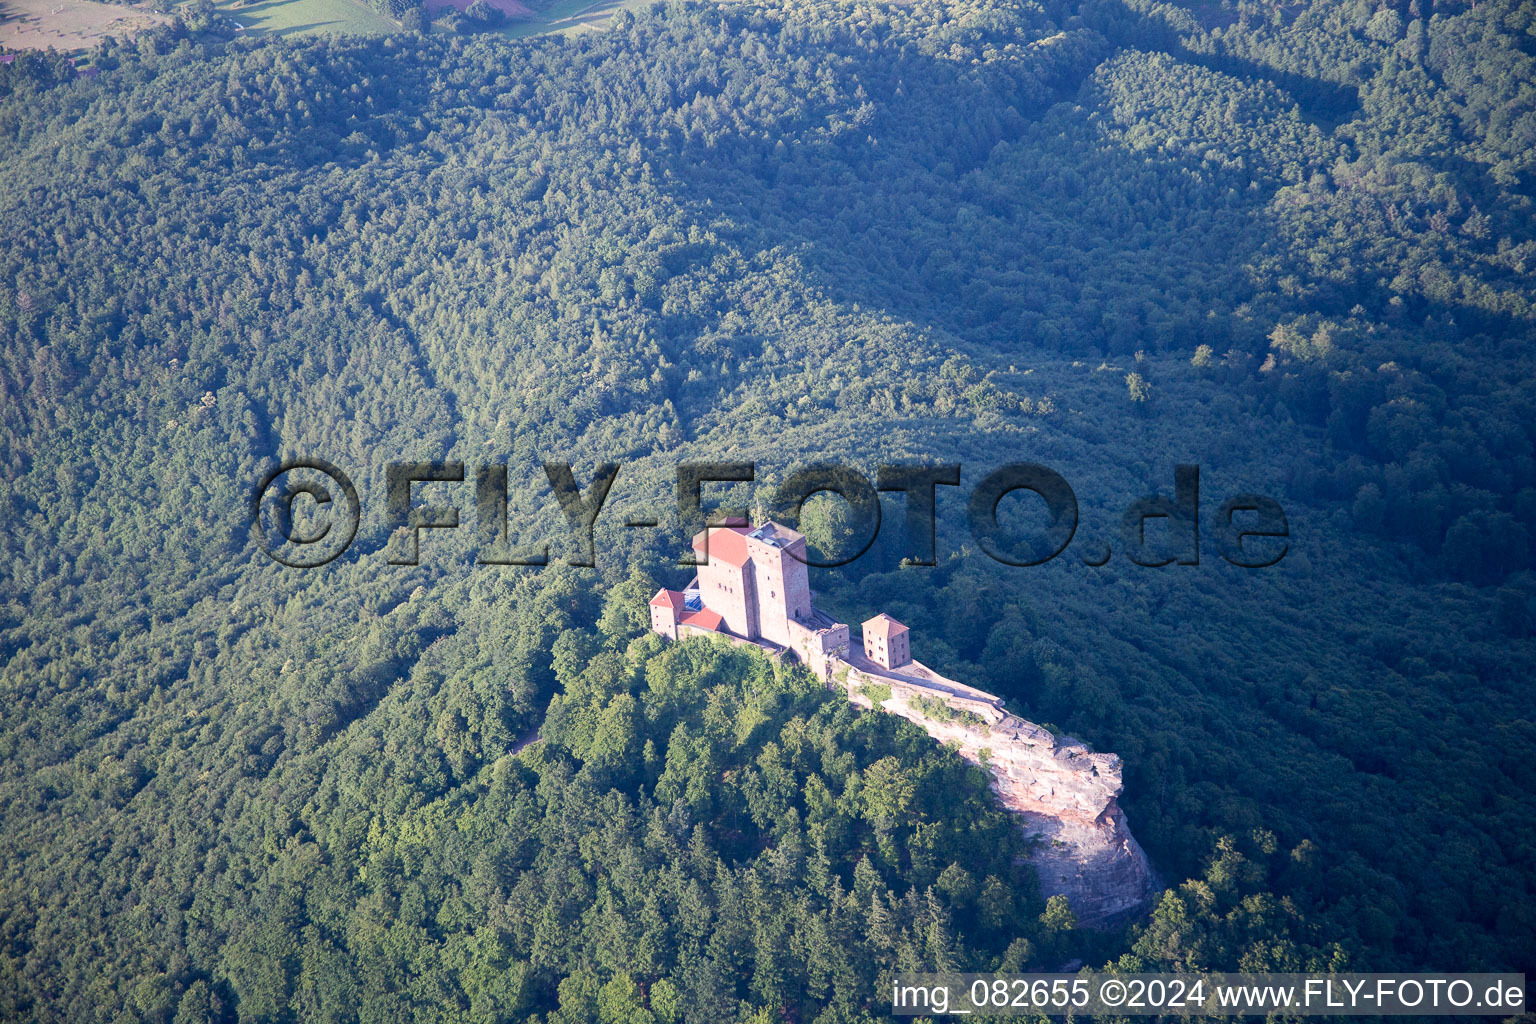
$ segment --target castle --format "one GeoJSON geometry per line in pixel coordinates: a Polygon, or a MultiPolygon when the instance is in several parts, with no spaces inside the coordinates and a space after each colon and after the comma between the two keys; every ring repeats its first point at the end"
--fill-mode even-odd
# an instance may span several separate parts
{"type": "Polygon", "coordinates": [[[650,601],[652,630],[668,639],[716,633],[728,639],[751,642],[780,657],[790,652],[826,682],[842,663],[866,661],[870,668],[921,673],[925,670],[911,659],[909,628],[883,612],[863,624],[863,655],[851,651],[849,627],[814,608],[808,578],[805,536],[771,520],[754,528],[739,521],[707,528],[694,537],[692,546],[699,557],[698,576],[681,591],[662,589],[650,601]]]}
{"type": "Polygon", "coordinates": [[[761,648],[772,657],[798,659],[829,686],[844,688],[853,703],[906,717],[986,771],[1002,804],[1018,815],[1027,833],[1040,839],[1033,860],[1045,894],[1064,893],[1083,924],[1110,923],[1145,906],[1159,888],[1147,858],[1130,833],[1115,799],[1122,790],[1121,760],[1009,713],[1000,697],[943,676],[912,658],[910,629],[883,612],[862,623],[862,646],[851,646],[849,627],[815,608],[809,588],[805,536],[771,520],[753,528],[740,520],[706,529],[692,539],[699,558],[697,576],[681,591],[661,588],[649,603],[652,631],[672,640],[704,635],[761,648]]]}
{"type": "Polygon", "coordinates": [[[856,694],[859,686],[872,682],[892,689],[897,694],[934,698],[991,722],[1007,717],[1002,698],[943,676],[912,658],[910,628],[883,612],[862,623],[862,647],[851,645],[849,627],[815,608],[809,586],[805,536],[771,520],[753,528],[739,520],[705,529],[692,539],[699,558],[698,575],[681,591],[662,589],[650,600],[651,630],[672,640],[699,635],[714,635],[730,642],[756,645],[771,656],[797,659],[825,682],[840,681],[856,694]]]}

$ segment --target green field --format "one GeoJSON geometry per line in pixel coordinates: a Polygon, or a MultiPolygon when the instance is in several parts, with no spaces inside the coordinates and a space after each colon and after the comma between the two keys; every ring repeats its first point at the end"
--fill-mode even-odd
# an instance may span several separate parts
{"type": "Polygon", "coordinates": [[[216,5],[246,31],[284,35],[300,35],[332,32],[339,33],[380,34],[398,30],[399,26],[356,0],[261,0],[255,3],[239,3],[228,0],[216,5]]]}
{"type": "Polygon", "coordinates": [[[615,13],[621,10],[632,10],[647,5],[651,0],[567,0],[561,0],[532,18],[508,22],[500,31],[502,35],[513,38],[549,33],[567,34],[604,27],[615,13]]]}
{"type": "MultiPolygon", "coordinates": [[[[217,7],[249,32],[272,32],[277,35],[314,35],[320,32],[357,32],[373,36],[397,30],[400,26],[357,0],[260,0],[256,3],[239,3],[235,0],[223,0],[217,7]]],[[[603,28],[616,11],[632,11],[648,4],[651,0],[561,0],[533,17],[508,22],[498,33],[510,39],[553,32],[565,34],[603,28]]]]}
{"type": "MultiPolygon", "coordinates": [[[[252,3],[224,0],[216,5],[248,32],[302,35],[332,32],[379,34],[397,30],[399,26],[357,0],[262,0],[252,3]]],[[[510,21],[498,30],[501,35],[512,38],[549,33],[569,33],[604,27],[616,11],[642,7],[651,0],[561,0],[532,18],[510,21]]]]}

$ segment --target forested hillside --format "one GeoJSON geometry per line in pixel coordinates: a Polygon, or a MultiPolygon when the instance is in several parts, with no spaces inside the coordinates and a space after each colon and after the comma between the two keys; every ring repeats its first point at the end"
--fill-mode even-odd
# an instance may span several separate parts
{"type": "Polygon", "coordinates": [[[51,1021],[856,1021],[884,1017],[882,977],[893,968],[1053,969],[1070,960],[1163,968],[1536,969],[1536,726],[1532,726],[1536,396],[1536,16],[1518,0],[1459,3],[841,2],[656,6],[571,39],[417,36],[250,41],[171,31],[101,50],[94,79],[38,55],[0,66],[0,572],[0,1018],[51,1021]],[[743,654],[642,638],[648,594],[684,582],[673,482],[681,460],[755,460],[758,484],[708,494],[749,505],[805,463],[962,462],[966,488],[940,488],[940,566],[901,566],[899,499],[870,555],[811,579],[821,605],[847,622],[883,609],[912,626],[915,656],[1125,760],[1127,820],[1174,892],[1121,933],[1090,934],[1040,895],[979,775],[920,734],[743,654]],[[1208,539],[1199,565],[1141,568],[1121,550],[1120,515],[1140,495],[1172,492],[1175,463],[1199,463],[1205,524],[1234,493],[1274,496],[1290,519],[1287,557],[1264,571],[1229,566],[1208,539]],[[453,499],[466,527],[423,534],[419,567],[386,561],[385,463],[440,458],[508,465],[512,541],[551,541],[548,569],[476,564],[472,485],[417,485],[418,501],[453,499]],[[343,466],[364,498],[358,541],[329,566],[294,571],[268,559],[249,532],[249,493],[267,465],[297,455],[343,466]],[[981,555],[965,528],[965,495],[989,469],[1023,459],[1058,469],[1082,503],[1076,542],[1048,566],[1010,569],[981,555]],[[598,531],[596,570],[559,564],[575,550],[541,465],[623,463],[598,531]],[[660,530],[624,530],[628,515],[660,516],[660,530]]]}

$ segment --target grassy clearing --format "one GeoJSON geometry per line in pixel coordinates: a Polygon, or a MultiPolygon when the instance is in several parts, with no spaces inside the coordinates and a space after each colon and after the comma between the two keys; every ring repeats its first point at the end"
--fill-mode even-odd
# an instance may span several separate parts
{"type": "Polygon", "coordinates": [[[399,26],[356,0],[260,0],[254,3],[240,3],[235,0],[225,0],[216,4],[220,11],[247,31],[265,34],[296,35],[327,33],[381,34],[399,30],[399,26]]]}
{"type": "Polygon", "coordinates": [[[532,18],[510,22],[498,31],[507,38],[517,38],[549,33],[568,34],[605,27],[614,14],[622,10],[636,10],[656,0],[564,0],[560,0],[532,18]]]}
{"type": "Polygon", "coordinates": [[[150,26],[169,22],[170,18],[152,12],[144,5],[129,6],[69,0],[0,0],[0,51],[55,48],[64,52],[91,49],[109,35],[120,39],[128,38],[150,26]]]}
{"type": "MultiPolygon", "coordinates": [[[[300,35],[327,32],[347,32],[367,34],[381,34],[398,30],[399,26],[356,0],[264,0],[243,4],[235,0],[221,0],[216,6],[250,32],[300,35]]],[[[642,7],[654,0],[561,0],[530,18],[510,21],[496,31],[505,38],[516,38],[551,33],[570,34],[604,27],[617,11],[642,7]]]]}
{"type": "MultiPolygon", "coordinates": [[[[108,33],[125,38],[150,25],[169,22],[168,16],[153,14],[144,4],[129,7],[76,0],[0,0],[0,49],[45,48],[51,46],[65,51],[88,49],[108,33]]],[[[386,34],[401,27],[357,0],[215,0],[216,7],[244,31],[255,34],[300,35],[327,33],[386,34]]],[[[570,34],[605,27],[617,11],[638,9],[655,0],[561,0],[530,18],[510,21],[496,31],[508,39],[551,33],[570,34]]]]}

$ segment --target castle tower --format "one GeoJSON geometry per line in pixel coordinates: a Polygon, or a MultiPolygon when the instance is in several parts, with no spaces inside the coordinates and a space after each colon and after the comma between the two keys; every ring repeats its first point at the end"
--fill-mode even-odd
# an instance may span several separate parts
{"type": "Polygon", "coordinates": [[[806,560],[806,543],[803,535],[770,520],[745,535],[745,546],[755,570],[760,632],[763,638],[786,647],[793,647],[793,638],[790,622],[808,623],[813,615],[806,560]]]}
{"type": "Polygon", "coordinates": [[[649,602],[652,630],[670,640],[677,640],[677,624],[683,608],[682,594],[662,588],[649,602]]]}
{"type": "Polygon", "coordinates": [[[760,635],[756,578],[746,539],[749,529],[744,526],[708,527],[694,537],[692,545],[699,558],[698,572],[699,592],[704,606],[719,613],[727,630],[745,639],[757,639],[760,635]]]}
{"type": "Polygon", "coordinates": [[[887,669],[894,669],[911,662],[909,628],[883,612],[861,624],[865,654],[868,659],[887,669]]]}

